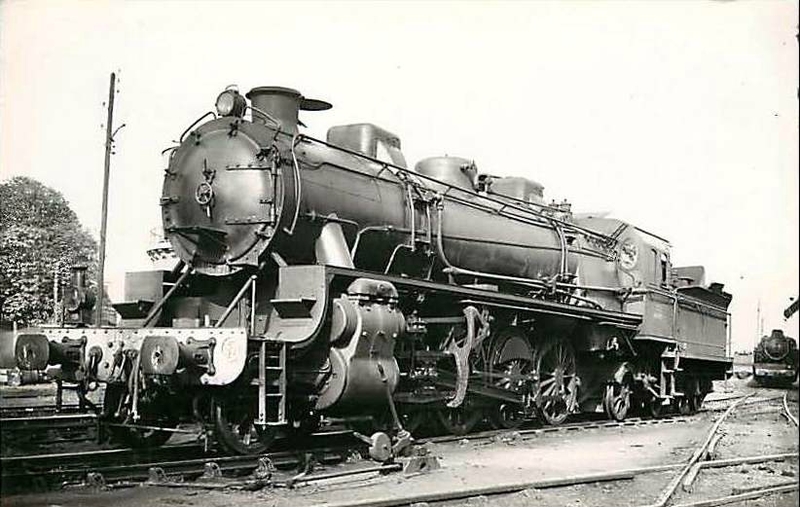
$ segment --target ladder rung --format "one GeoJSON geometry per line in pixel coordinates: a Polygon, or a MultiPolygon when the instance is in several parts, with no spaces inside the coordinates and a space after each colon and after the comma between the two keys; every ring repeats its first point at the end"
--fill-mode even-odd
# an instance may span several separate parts
{"type": "Polygon", "coordinates": [[[279,393],[267,393],[266,396],[269,397],[283,397],[283,394],[279,393]]]}

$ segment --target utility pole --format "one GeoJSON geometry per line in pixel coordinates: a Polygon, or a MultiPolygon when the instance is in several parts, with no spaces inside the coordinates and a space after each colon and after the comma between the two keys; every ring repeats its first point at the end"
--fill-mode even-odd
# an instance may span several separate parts
{"type": "Polygon", "coordinates": [[[59,266],[58,261],[54,268],[53,296],[54,307],[53,316],[54,322],[57,326],[61,324],[60,319],[61,312],[59,306],[58,292],[59,286],[59,272],[58,270],[59,266]]]}
{"type": "Polygon", "coordinates": [[[762,337],[763,329],[763,319],[761,315],[761,301],[759,297],[757,308],[757,314],[756,331],[756,335],[755,340],[757,345],[762,337]]]}
{"type": "Polygon", "coordinates": [[[98,271],[97,292],[98,290],[95,323],[95,327],[101,327],[104,307],[104,272],[106,240],[108,201],[108,195],[110,164],[113,136],[112,131],[114,102],[115,94],[115,83],[116,77],[113,71],[110,76],[109,90],[108,109],[106,128],[106,138],[102,205],[98,271]]]}

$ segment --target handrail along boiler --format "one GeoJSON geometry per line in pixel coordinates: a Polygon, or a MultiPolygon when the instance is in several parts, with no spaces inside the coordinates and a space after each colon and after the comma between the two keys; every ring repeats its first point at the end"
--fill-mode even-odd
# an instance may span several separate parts
{"type": "Polygon", "coordinates": [[[602,411],[620,421],[636,406],[657,414],[664,408],[692,412],[730,367],[727,308],[731,298],[719,284],[705,285],[703,267],[672,267],[668,241],[618,219],[573,214],[567,202],[545,204],[542,185],[524,178],[484,175],[470,159],[431,156],[408,168],[397,136],[370,123],[331,127],[325,141],[298,132],[299,111],[327,110],[331,105],[287,88],[259,86],[243,96],[231,87],[217,98],[217,112],[204,115],[188,129],[170,153],[161,200],[164,230],[180,261],[174,270],[128,273],[125,302],[115,306],[123,316],[122,327],[97,329],[80,327],[33,330],[20,335],[16,348],[19,366],[35,370],[64,356],[62,348],[74,348],[67,371],[107,386],[103,414],[116,437],[140,446],[163,443],[177,423],[194,418],[214,428],[218,443],[232,453],[262,452],[279,431],[312,429],[323,415],[346,417],[370,415],[394,430],[414,430],[433,417],[452,432],[467,432],[481,419],[509,429],[534,416],[555,425],[578,411],[602,411]]]}

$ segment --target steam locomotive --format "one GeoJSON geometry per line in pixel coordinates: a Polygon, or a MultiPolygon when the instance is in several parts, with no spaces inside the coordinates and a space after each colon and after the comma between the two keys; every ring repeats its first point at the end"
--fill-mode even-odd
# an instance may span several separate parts
{"type": "Polygon", "coordinates": [[[202,421],[226,451],[238,454],[263,452],[279,433],[314,429],[322,417],[372,422],[400,439],[433,420],[453,433],[466,433],[481,421],[512,429],[531,417],[556,426],[578,412],[602,412],[619,421],[638,408],[656,416],[668,409],[692,413],[730,368],[728,294],[719,283],[706,284],[702,266],[672,267],[669,241],[619,219],[573,214],[568,202],[545,202],[541,184],[521,177],[499,177],[481,171],[471,159],[447,156],[426,158],[409,167],[397,136],[371,123],[331,127],[324,141],[299,132],[299,111],[323,111],[332,106],[286,87],[258,87],[243,96],[233,87],[218,95],[215,110],[197,118],[168,152],[161,202],[164,231],[180,260],[173,270],[127,273],[124,302],[114,305],[123,318],[119,328],[64,327],[27,330],[16,341],[16,360],[23,370],[61,363],[64,376],[88,390],[106,384],[102,415],[114,437],[133,445],[161,445],[181,421],[202,421]]]}
{"type": "Polygon", "coordinates": [[[798,353],[797,342],[792,338],[785,335],[781,329],[774,329],[770,335],[763,336],[753,352],[753,376],[756,381],[763,384],[771,383],[788,385],[798,378],[798,353]]]}

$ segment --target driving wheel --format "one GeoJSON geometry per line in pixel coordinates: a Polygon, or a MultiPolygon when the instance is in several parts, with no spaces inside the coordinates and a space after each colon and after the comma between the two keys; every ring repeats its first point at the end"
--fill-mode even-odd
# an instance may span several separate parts
{"type": "Polygon", "coordinates": [[[570,343],[565,340],[552,339],[545,342],[536,354],[535,367],[539,379],[538,388],[534,394],[534,398],[538,412],[543,421],[551,425],[558,425],[564,422],[568,416],[574,409],[576,404],[578,383],[575,353],[570,343]]]}
{"type": "MultiPolygon", "coordinates": [[[[529,384],[534,361],[532,348],[523,330],[515,327],[509,327],[501,332],[496,338],[491,354],[492,382],[494,387],[508,391],[516,395],[521,395],[529,384]]],[[[487,414],[490,424],[496,429],[517,429],[524,423],[525,414],[521,405],[510,401],[504,401],[491,406],[487,410],[487,414]]]]}

